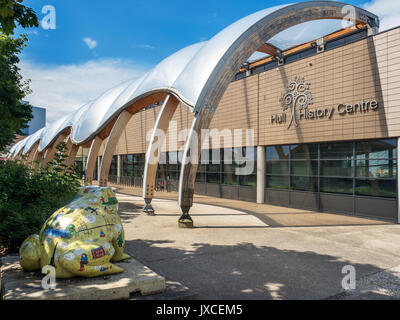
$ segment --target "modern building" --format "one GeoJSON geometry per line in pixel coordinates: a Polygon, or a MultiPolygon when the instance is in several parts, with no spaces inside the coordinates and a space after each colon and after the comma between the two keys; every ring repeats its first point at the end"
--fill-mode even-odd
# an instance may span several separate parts
{"type": "Polygon", "coordinates": [[[44,108],[32,106],[32,113],[33,117],[31,121],[29,121],[28,126],[28,127],[21,130],[23,135],[31,135],[33,134],[44,127],[45,127],[46,123],[46,109],[44,108]]]}
{"type": "MultiPolygon", "coordinates": [[[[283,51],[284,62],[271,56],[252,63],[237,73],[224,95],[210,125],[210,129],[254,129],[254,153],[248,161],[254,161],[254,171],[248,175],[236,175],[233,164],[224,164],[224,150],[220,152],[221,157],[217,163],[199,165],[195,186],[195,193],[219,197],[322,211],[377,218],[397,222],[397,142],[400,132],[400,27],[368,37],[366,28],[353,27],[283,51]],[[291,88],[300,84],[308,93],[313,102],[302,109],[300,105],[295,106],[295,123],[291,120],[292,104],[284,111],[281,99],[285,94],[293,94],[291,88]]],[[[134,115],[127,125],[119,141],[111,164],[109,181],[126,185],[141,187],[147,146],[146,135],[154,126],[161,107],[156,105],[134,115]]],[[[160,164],[157,175],[158,183],[167,190],[178,190],[179,171],[183,142],[177,150],[169,148],[171,131],[167,135],[167,152],[160,156],[166,160],[166,164],[160,164]]],[[[181,104],[171,120],[176,124],[172,134],[188,128],[192,122],[193,114],[181,104]]],[[[234,152],[242,152],[241,148],[234,148],[234,152]]]]}
{"type": "Polygon", "coordinates": [[[16,159],[28,154],[26,163],[47,163],[53,158],[58,144],[66,140],[68,149],[67,165],[78,158],[84,169],[86,183],[92,183],[97,162],[99,186],[103,186],[110,182],[141,187],[146,205],[145,212],[150,212],[155,189],[177,190],[182,213],[177,226],[193,227],[189,212],[195,193],[219,197],[376,218],[400,223],[397,164],[400,129],[400,27],[378,33],[379,17],[363,9],[351,6],[354,15],[347,16],[344,3],[332,1],[308,1],[273,9],[265,9],[238,20],[210,39],[184,48],[165,59],[144,76],[120,84],[13,146],[9,156],[16,159]],[[350,19],[355,25],[287,49],[278,48],[269,42],[273,36],[298,24],[321,19],[350,19]],[[248,57],[256,51],[269,55],[256,61],[248,61],[248,57]],[[189,160],[195,159],[201,141],[201,164],[189,160]],[[159,141],[166,141],[165,149],[158,153],[156,146],[159,141]],[[157,132],[166,131],[165,140],[157,132]]]}

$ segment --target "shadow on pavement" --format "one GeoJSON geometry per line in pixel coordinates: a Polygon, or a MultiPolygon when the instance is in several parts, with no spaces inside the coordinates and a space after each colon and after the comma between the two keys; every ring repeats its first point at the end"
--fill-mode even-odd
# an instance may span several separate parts
{"type": "MultiPolygon", "coordinates": [[[[158,273],[174,281],[178,281],[196,292],[199,299],[328,299],[332,297],[340,298],[339,294],[344,292],[341,285],[343,277],[347,274],[342,274],[342,268],[346,265],[351,265],[355,267],[357,279],[384,270],[373,265],[367,264],[354,264],[330,255],[319,254],[309,251],[301,252],[293,250],[284,250],[267,246],[256,246],[250,243],[241,243],[237,245],[212,245],[205,243],[195,243],[190,250],[179,249],[173,246],[174,241],[154,241],[137,239],[125,241],[127,252],[158,273]]],[[[387,296],[374,293],[374,299],[387,299],[387,296]]]]}

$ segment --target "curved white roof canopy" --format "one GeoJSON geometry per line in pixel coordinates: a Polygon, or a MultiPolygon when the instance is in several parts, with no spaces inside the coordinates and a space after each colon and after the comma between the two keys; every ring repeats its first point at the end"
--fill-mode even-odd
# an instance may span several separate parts
{"type": "Polygon", "coordinates": [[[14,155],[18,155],[19,153],[25,145],[25,144],[27,141],[29,137],[30,136],[26,137],[20,141],[19,140],[18,144],[15,149],[13,153],[14,155]]]}
{"type": "MultiPolygon", "coordinates": [[[[207,41],[191,45],[179,51],[165,59],[152,70],[139,79],[127,81],[112,88],[93,101],[59,120],[49,125],[41,132],[39,151],[45,150],[61,131],[71,126],[71,141],[77,144],[82,144],[88,141],[125,108],[144,97],[159,92],[172,93],[193,110],[198,111],[204,101],[201,96],[213,82],[218,73],[220,66],[229,61],[230,54],[236,50],[238,45],[249,35],[251,30],[261,27],[266,19],[281,18],[286,12],[294,12],[290,5],[278,6],[260,11],[243,18],[232,24],[207,41]]],[[[345,4],[332,1],[309,1],[294,5],[298,10],[314,6],[342,8],[345,4]]],[[[21,144],[15,147],[14,153],[27,143],[26,138],[21,144]]],[[[37,137],[29,139],[29,144],[36,141],[37,137]]],[[[376,20],[377,16],[369,15],[376,20]]]]}
{"type": "Polygon", "coordinates": [[[23,155],[30,151],[33,146],[38,140],[40,137],[42,133],[45,128],[45,127],[37,131],[33,134],[29,136],[24,145],[23,155]]]}
{"type": "Polygon", "coordinates": [[[167,91],[174,92],[177,96],[181,96],[179,90],[175,90],[172,85],[181,72],[197,52],[201,49],[205,42],[201,42],[189,46],[181,50],[166,58],[153,69],[138,79],[127,81],[111,89],[97,99],[82,117],[73,126],[72,142],[77,143],[82,143],[86,141],[105,125],[109,120],[114,118],[117,114],[137,100],[152,93],[162,91],[167,91]]]}

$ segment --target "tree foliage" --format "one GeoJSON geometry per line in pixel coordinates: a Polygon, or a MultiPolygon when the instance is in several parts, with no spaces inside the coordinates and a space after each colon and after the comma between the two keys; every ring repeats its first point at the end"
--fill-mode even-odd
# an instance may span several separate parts
{"type": "Polygon", "coordinates": [[[21,134],[21,129],[26,128],[28,123],[32,118],[32,108],[29,104],[22,101],[25,96],[30,93],[29,84],[28,80],[24,81],[19,72],[20,70],[18,66],[19,60],[18,55],[25,46],[26,37],[14,38],[0,34],[0,116],[0,152],[5,150],[6,146],[13,142],[16,134],[21,134]]]}
{"type": "Polygon", "coordinates": [[[31,27],[38,27],[38,20],[34,10],[25,6],[21,4],[24,0],[0,0],[0,32],[6,35],[13,34],[17,23],[24,28],[31,27]]]}
{"type": "Polygon", "coordinates": [[[72,201],[76,194],[80,185],[80,181],[77,176],[75,167],[67,168],[65,164],[66,152],[66,147],[64,142],[57,147],[57,151],[53,161],[49,162],[44,168],[41,168],[36,172],[21,163],[9,161],[0,161],[0,249],[7,248],[9,253],[17,250],[25,238],[32,234],[39,233],[41,227],[48,217],[59,208],[72,201]]]}

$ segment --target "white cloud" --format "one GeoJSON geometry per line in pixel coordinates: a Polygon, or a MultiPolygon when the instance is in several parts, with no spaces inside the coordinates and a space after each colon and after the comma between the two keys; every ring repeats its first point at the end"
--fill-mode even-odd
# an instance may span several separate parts
{"type": "Polygon", "coordinates": [[[96,98],[112,87],[126,80],[138,78],[148,70],[142,66],[135,66],[132,62],[120,59],[103,59],[101,60],[94,60],[81,64],[53,66],[46,66],[34,64],[29,61],[21,61],[20,65],[21,73],[25,79],[31,79],[30,88],[34,92],[23,99],[28,101],[35,106],[43,107],[47,109],[47,122],[50,123],[55,120],[78,108],[84,104],[96,98]]]}
{"type": "Polygon", "coordinates": [[[89,37],[85,37],[84,39],[83,37],[83,40],[89,48],[90,50],[94,49],[97,45],[97,41],[94,40],[89,37]]]}
{"type": "Polygon", "coordinates": [[[377,15],[380,19],[380,26],[379,30],[382,31],[395,27],[399,26],[400,22],[400,0],[373,0],[363,5],[363,8],[377,15]]]}

